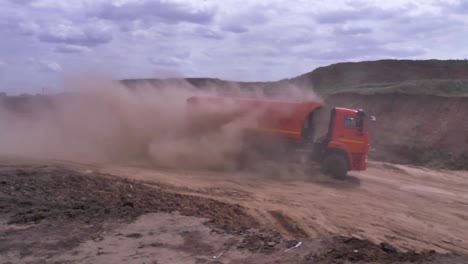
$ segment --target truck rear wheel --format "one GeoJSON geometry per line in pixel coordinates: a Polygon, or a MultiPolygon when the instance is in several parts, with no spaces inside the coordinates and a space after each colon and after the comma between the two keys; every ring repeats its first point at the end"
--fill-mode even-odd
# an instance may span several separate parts
{"type": "Polygon", "coordinates": [[[348,170],[348,163],[345,157],[343,157],[343,155],[332,153],[326,156],[323,161],[322,165],[322,169],[324,173],[332,176],[335,178],[342,179],[346,177],[348,170]]]}

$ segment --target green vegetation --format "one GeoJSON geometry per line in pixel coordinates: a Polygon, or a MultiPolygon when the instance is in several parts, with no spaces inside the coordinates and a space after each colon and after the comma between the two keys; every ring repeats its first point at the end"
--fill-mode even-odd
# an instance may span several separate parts
{"type": "Polygon", "coordinates": [[[366,94],[387,93],[420,94],[434,95],[452,97],[467,96],[468,92],[468,60],[381,60],[379,61],[354,62],[340,63],[318,68],[313,71],[291,79],[283,80],[289,83],[301,87],[313,87],[316,92],[323,95],[327,95],[344,92],[350,92],[366,94]]]}
{"type": "Polygon", "coordinates": [[[353,93],[369,95],[378,94],[390,94],[394,93],[403,94],[412,94],[433,95],[447,97],[468,97],[468,79],[457,79],[453,80],[445,79],[433,79],[431,80],[418,80],[406,81],[398,83],[379,83],[367,84],[345,87],[336,87],[332,89],[323,89],[321,92],[326,95],[341,93],[353,93]]]}

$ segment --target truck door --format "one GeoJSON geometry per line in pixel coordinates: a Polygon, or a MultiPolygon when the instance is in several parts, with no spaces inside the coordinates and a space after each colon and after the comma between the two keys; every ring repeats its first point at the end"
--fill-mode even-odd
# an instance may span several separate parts
{"type": "Polygon", "coordinates": [[[337,122],[337,126],[335,127],[337,134],[337,140],[346,143],[352,143],[347,145],[349,146],[358,147],[364,143],[364,130],[363,126],[364,124],[362,119],[356,116],[344,114],[340,120],[342,122],[337,122]]]}
{"type": "Polygon", "coordinates": [[[354,113],[348,112],[343,112],[337,120],[335,131],[335,136],[337,141],[341,142],[346,145],[351,155],[352,159],[350,164],[352,169],[361,169],[363,162],[367,157],[368,147],[368,134],[365,128],[365,125],[363,117],[361,117],[354,113]]]}

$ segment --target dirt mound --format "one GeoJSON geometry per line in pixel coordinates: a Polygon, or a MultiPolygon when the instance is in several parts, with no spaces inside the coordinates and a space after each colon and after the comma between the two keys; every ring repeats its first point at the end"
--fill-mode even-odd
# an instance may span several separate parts
{"type": "Polygon", "coordinates": [[[399,252],[390,245],[383,243],[377,245],[367,240],[363,240],[355,238],[335,237],[329,241],[328,251],[306,255],[304,263],[347,263],[345,262],[357,263],[422,263],[434,261],[437,255],[435,251],[416,253],[411,251],[405,252],[399,252]]]}
{"type": "Polygon", "coordinates": [[[153,212],[169,212],[178,211],[183,215],[194,216],[211,219],[211,223],[229,232],[234,232],[257,226],[257,222],[251,217],[239,206],[227,204],[218,201],[192,196],[178,194],[148,186],[140,182],[117,178],[103,174],[89,171],[84,173],[54,166],[26,167],[4,167],[0,169],[0,213],[11,215],[9,223],[16,224],[36,223],[46,220],[75,220],[97,224],[107,219],[121,219],[125,221],[130,221],[143,214],[153,212]]]}
{"type": "Polygon", "coordinates": [[[397,263],[404,264],[410,263],[431,264],[463,264],[467,262],[462,257],[450,254],[440,254],[433,251],[428,251],[417,253],[413,251],[402,252],[395,249],[393,246],[386,243],[376,244],[368,240],[351,237],[334,236],[298,241],[291,240],[287,241],[281,240],[279,235],[277,238],[272,232],[263,233],[259,232],[247,235],[241,242],[240,249],[246,249],[255,254],[239,263],[282,263],[323,264],[346,264],[350,263],[373,264],[393,264],[397,263]]]}
{"type": "Polygon", "coordinates": [[[273,218],[277,220],[281,227],[285,229],[288,233],[292,234],[296,237],[301,238],[307,237],[307,236],[306,232],[295,223],[290,217],[279,211],[270,211],[269,213],[271,214],[273,218]]]}
{"type": "Polygon", "coordinates": [[[290,245],[290,241],[284,240],[280,233],[270,230],[262,229],[260,230],[253,230],[248,232],[244,234],[244,237],[241,243],[238,247],[240,249],[246,249],[252,252],[259,253],[264,253],[268,254],[280,250],[284,249],[288,245],[290,245]]]}

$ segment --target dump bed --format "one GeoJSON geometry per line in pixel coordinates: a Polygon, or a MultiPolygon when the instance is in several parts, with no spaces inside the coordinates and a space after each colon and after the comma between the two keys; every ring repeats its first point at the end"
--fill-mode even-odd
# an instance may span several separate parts
{"type": "Polygon", "coordinates": [[[293,101],[262,99],[233,97],[200,96],[194,96],[187,99],[191,121],[206,128],[217,128],[230,125],[234,123],[238,124],[248,130],[273,134],[296,141],[300,141],[303,139],[302,132],[305,123],[310,113],[322,106],[322,103],[311,101],[293,101]]]}

